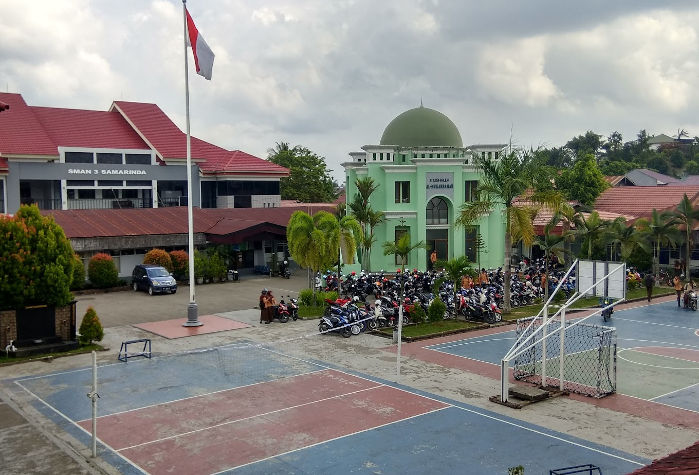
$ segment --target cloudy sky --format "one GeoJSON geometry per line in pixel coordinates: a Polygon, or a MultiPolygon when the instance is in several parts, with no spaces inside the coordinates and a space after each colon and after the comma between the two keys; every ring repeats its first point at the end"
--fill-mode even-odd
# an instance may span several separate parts
{"type": "MultiPolygon", "coordinates": [[[[692,136],[699,135],[699,24],[699,1],[589,0],[578,2],[551,0],[189,0],[188,8],[198,28],[216,55],[212,82],[190,72],[192,134],[228,149],[239,149],[264,158],[276,141],[303,145],[325,157],[338,180],[348,153],[366,144],[377,144],[385,127],[397,114],[421,104],[447,114],[460,130],[465,144],[508,142],[510,134],[518,145],[558,146],[589,129],[606,136],[617,130],[629,141],[643,128],[651,134],[672,134],[684,127],[692,136]]],[[[0,90],[22,94],[29,105],[106,110],[114,99],[156,103],[184,130],[184,96],[182,3],[174,0],[0,0],[0,90]]]]}

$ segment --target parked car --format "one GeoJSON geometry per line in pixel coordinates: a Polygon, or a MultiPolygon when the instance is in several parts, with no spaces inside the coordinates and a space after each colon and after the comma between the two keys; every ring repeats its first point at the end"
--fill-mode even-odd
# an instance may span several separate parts
{"type": "Polygon", "coordinates": [[[150,295],[157,293],[169,292],[173,294],[177,292],[177,283],[170,273],[164,268],[160,266],[148,264],[142,264],[135,266],[132,275],[132,284],[134,292],[140,289],[146,289],[150,295]]]}

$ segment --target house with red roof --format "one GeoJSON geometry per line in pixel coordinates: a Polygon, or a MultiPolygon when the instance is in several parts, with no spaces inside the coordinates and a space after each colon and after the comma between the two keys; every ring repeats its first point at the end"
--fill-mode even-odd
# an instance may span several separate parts
{"type": "Polygon", "coordinates": [[[190,197],[194,205],[203,208],[264,208],[281,206],[279,180],[289,175],[289,170],[239,150],[229,150],[191,136],[192,180],[192,197],[188,196],[186,163],[187,151],[186,136],[156,104],[116,101],[105,111],[45,107],[28,105],[20,94],[0,93],[0,205],[0,212],[14,213],[22,203],[34,203],[44,210],[151,208],[186,205],[190,197]]]}

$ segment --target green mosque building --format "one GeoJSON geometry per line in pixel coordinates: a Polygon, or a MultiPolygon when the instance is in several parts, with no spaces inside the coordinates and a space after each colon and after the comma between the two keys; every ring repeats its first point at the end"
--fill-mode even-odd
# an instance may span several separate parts
{"type": "Polygon", "coordinates": [[[370,254],[370,264],[362,263],[362,268],[374,271],[382,270],[393,271],[400,265],[400,258],[392,255],[384,257],[382,247],[384,242],[396,240],[402,233],[409,232],[412,244],[422,240],[430,246],[430,251],[419,249],[412,252],[408,259],[407,268],[423,270],[429,269],[432,250],[436,250],[438,259],[445,260],[463,255],[484,268],[502,267],[504,258],[504,210],[496,208],[468,229],[454,224],[463,203],[475,199],[480,177],[472,159],[476,154],[497,160],[505,148],[505,144],[478,144],[465,147],[458,128],[446,115],[422,105],[396,116],[385,129],[378,145],[364,145],[360,151],[350,153],[352,160],[342,164],[346,174],[346,194],[348,205],[357,193],[356,181],[370,176],[378,187],[370,198],[371,209],[385,213],[385,221],[374,228],[375,241],[370,254]]]}

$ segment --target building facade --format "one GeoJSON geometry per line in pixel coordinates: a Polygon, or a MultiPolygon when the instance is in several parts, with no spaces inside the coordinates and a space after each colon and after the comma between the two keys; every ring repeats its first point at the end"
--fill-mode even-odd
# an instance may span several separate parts
{"type": "MultiPolygon", "coordinates": [[[[186,159],[186,136],[156,104],[115,101],[107,111],[83,110],[28,106],[20,94],[0,93],[0,104],[4,104],[0,120],[0,213],[14,213],[21,204],[36,204],[43,210],[147,208],[186,206],[188,201],[186,159]]],[[[191,136],[192,178],[192,205],[204,208],[256,208],[277,207],[281,204],[279,179],[289,175],[287,169],[240,151],[230,151],[191,136]]]]}
{"type": "MultiPolygon", "coordinates": [[[[371,262],[362,264],[362,268],[374,271],[394,269],[401,264],[396,256],[383,256],[382,243],[396,240],[402,233],[409,232],[413,244],[423,239],[437,253],[437,257],[444,260],[463,255],[482,267],[501,267],[504,260],[504,216],[501,209],[495,209],[476,223],[471,229],[455,226],[455,221],[464,202],[476,200],[480,175],[473,162],[474,154],[497,160],[506,146],[500,144],[464,146],[459,130],[445,114],[422,106],[401,114],[388,124],[378,145],[364,145],[361,151],[350,153],[352,160],[343,164],[346,174],[346,194],[348,205],[357,193],[357,179],[370,178],[379,186],[370,198],[371,209],[384,212],[386,221],[374,229],[375,240],[370,256],[371,262]]],[[[424,270],[429,268],[431,251],[415,250],[408,258],[407,267],[424,270]]]]}

